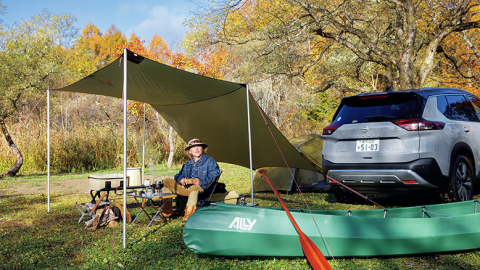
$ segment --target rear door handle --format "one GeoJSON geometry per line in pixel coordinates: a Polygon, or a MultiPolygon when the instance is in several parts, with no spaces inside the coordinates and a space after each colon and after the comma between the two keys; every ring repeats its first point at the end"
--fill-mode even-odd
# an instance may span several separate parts
{"type": "Polygon", "coordinates": [[[468,133],[470,131],[467,127],[463,127],[463,131],[466,133],[468,133]]]}

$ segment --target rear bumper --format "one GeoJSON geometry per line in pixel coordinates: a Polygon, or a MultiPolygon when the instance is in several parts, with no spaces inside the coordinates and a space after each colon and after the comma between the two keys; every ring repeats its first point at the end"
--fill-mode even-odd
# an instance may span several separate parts
{"type": "Polygon", "coordinates": [[[334,187],[340,186],[334,179],[358,191],[373,192],[406,192],[421,189],[434,189],[443,188],[447,182],[447,177],[443,176],[437,162],[431,158],[426,159],[419,159],[412,162],[404,163],[383,163],[337,164],[323,160],[323,168],[327,176],[327,183],[334,187]]]}

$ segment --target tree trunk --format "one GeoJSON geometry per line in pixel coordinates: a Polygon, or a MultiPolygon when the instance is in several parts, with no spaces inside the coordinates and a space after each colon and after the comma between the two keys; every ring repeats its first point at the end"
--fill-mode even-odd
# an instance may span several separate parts
{"type": "Polygon", "coordinates": [[[173,160],[175,149],[173,137],[174,136],[173,132],[173,128],[170,126],[168,139],[169,141],[169,145],[170,151],[167,163],[167,168],[168,168],[172,167],[173,163],[173,160]]]}
{"type": "Polygon", "coordinates": [[[9,169],[0,175],[1,176],[10,175],[14,176],[18,173],[21,168],[23,164],[23,157],[21,153],[17,147],[14,143],[8,131],[3,117],[0,117],[0,126],[2,131],[9,146],[12,150],[16,156],[17,159],[15,164],[9,169]]]}

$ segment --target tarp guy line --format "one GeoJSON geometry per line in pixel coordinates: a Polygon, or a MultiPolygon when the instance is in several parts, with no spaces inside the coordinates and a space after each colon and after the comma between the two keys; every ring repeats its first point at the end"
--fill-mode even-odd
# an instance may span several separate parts
{"type": "MultiPolygon", "coordinates": [[[[272,138],[275,142],[281,155],[284,160],[286,166],[290,172],[300,193],[315,224],[322,238],[324,243],[335,262],[335,259],[323,235],[315,219],[307,202],[304,197],[303,193],[300,189],[285,158],[269,126],[258,103],[252,94],[252,98],[254,99],[255,103],[261,114],[264,120],[266,126],[271,134],[272,138]]],[[[253,192],[253,181],[252,183],[252,194],[253,192]]],[[[265,174],[266,176],[266,171],[265,174]]],[[[272,187],[273,189],[273,184],[272,187]]]]}

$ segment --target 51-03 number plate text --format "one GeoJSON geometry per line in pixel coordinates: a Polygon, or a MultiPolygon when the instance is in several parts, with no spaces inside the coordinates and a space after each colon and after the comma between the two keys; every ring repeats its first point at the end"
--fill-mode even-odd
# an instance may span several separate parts
{"type": "Polygon", "coordinates": [[[374,139],[372,140],[357,140],[356,143],[356,152],[378,151],[379,151],[379,139],[374,139]]]}

